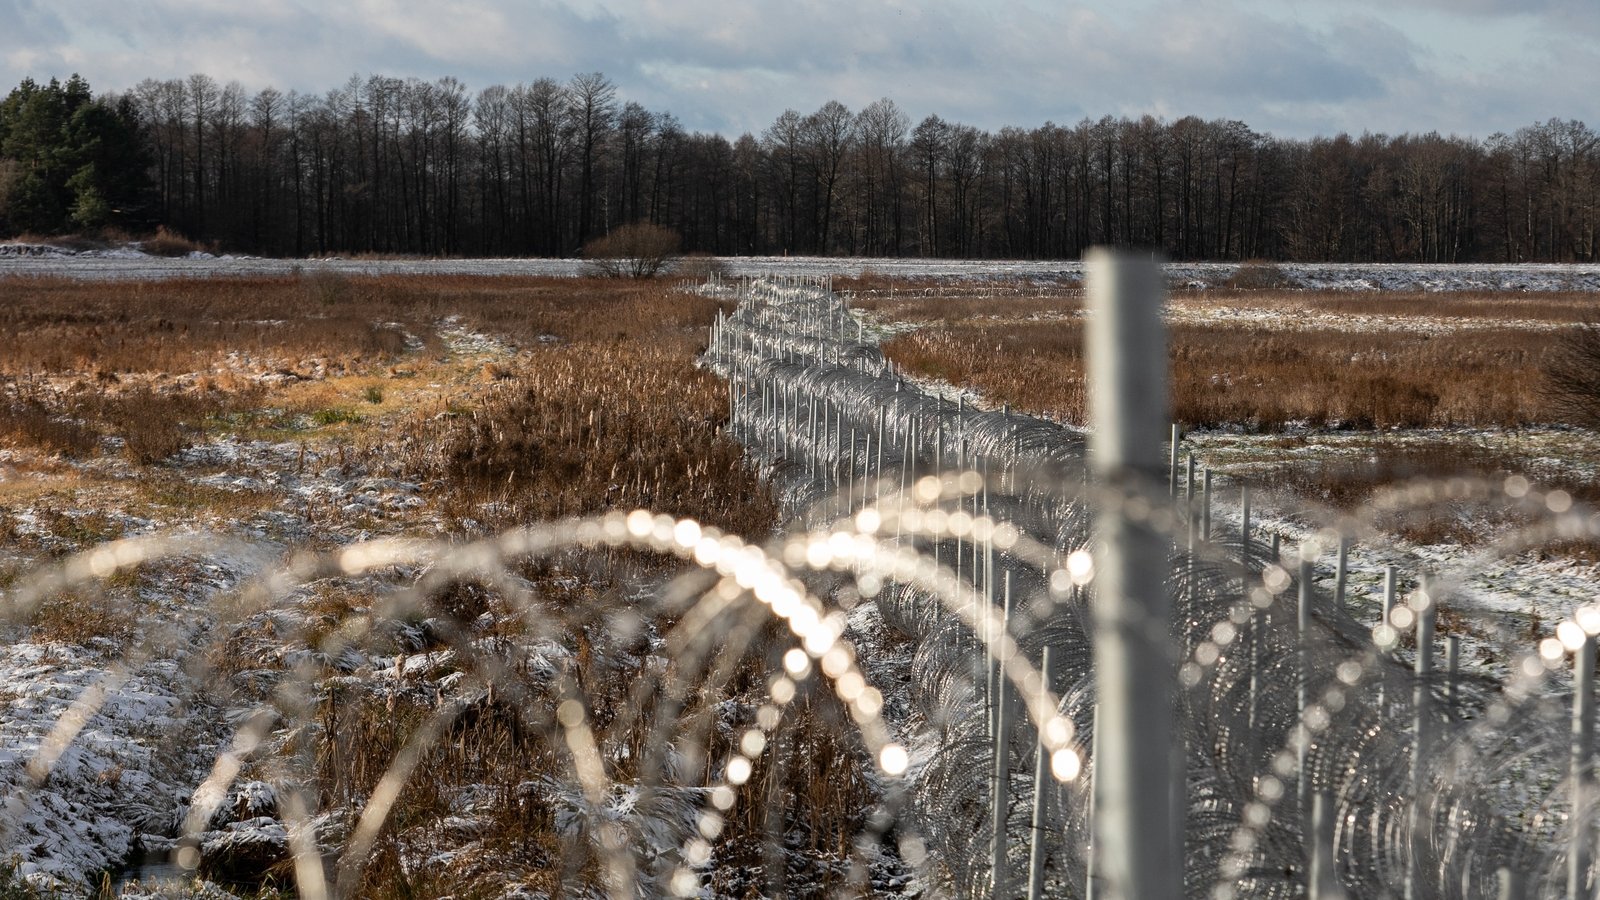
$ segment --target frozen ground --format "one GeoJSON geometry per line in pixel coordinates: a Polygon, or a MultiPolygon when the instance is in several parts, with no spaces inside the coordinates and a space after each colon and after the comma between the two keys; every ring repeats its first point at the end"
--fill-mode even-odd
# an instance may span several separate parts
{"type": "MultiPolygon", "coordinates": [[[[147,855],[163,861],[196,789],[238,723],[237,709],[254,702],[239,684],[274,682],[285,670],[286,643],[257,635],[293,634],[300,620],[294,607],[257,615],[244,624],[240,672],[221,690],[213,675],[197,675],[191,663],[217,650],[225,611],[257,576],[278,568],[292,547],[339,545],[397,532],[427,534],[437,527],[418,484],[375,475],[328,440],[263,440],[221,435],[180,452],[163,465],[169,475],[215,494],[265,498],[230,510],[229,518],[141,500],[136,485],[146,473],[116,455],[73,462],[75,483],[67,515],[85,521],[94,515],[114,519],[125,535],[190,533],[202,538],[196,555],[148,569],[125,599],[139,618],[127,640],[96,636],[81,642],[37,639],[16,625],[0,632],[0,877],[4,894],[7,867],[36,888],[76,895],[100,873],[152,876],[177,872],[135,865],[147,855]],[[28,768],[48,752],[50,737],[69,710],[98,685],[109,697],[39,783],[28,768]],[[142,661],[129,655],[130,645],[149,648],[142,661]],[[206,535],[224,535],[244,542],[232,545],[206,535]]],[[[20,490],[0,509],[18,541],[56,555],[74,548],[56,543],[28,490],[32,468],[12,449],[0,451],[0,486],[20,490]]],[[[446,318],[437,327],[454,365],[465,371],[512,352],[503,341],[470,331],[456,318],[446,318]]],[[[282,823],[264,815],[230,817],[225,810],[201,836],[203,848],[252,841],[283,845],[282,823]]],[[[0,565],[11,577],[43,563],[0,544],[0,565]]],[[[239,807],[247,782],[230,794],[228,809],[239,807]]],[[[426,672],[410,680],[432,691],[426,672]]],[[[393,660],[362,661],[370,667],[393,665],[393,660]]],[[[0,585],[0,604],[9,601],[7,583],[0,585]]]]}
{"type": "MultiPolygon", "coordinates": [[[[35,244],[0,244],[0,275],[49,276],[112,280],[269,275],[321,272],[348,274],[443,274],[573,276],[584,272],[581,259],[274,259],[223,256],[174,259],[147,256],[135,250],[123,249],[75,253],[35,244]]],[[[1296,264],[1279,266],[1294,287],[1336,290],[1407,290],[1600,291],[1600,265],[1515,264],[1296,264]]],[[[1067,261],[980,261],[897,258],[828,257],[727,257],[723,261],[729,275],[767,274],[856,276],[866,273],[898,278],[966,281],[998,279],[1049,282],[1082,280],[1084,265],[1067,261]]],[[[1165,266],[1169,279],[1177,285],[1203,287],[1228,280],[1239,267],[1231,263],[1170,263],[1165,266]]]]}

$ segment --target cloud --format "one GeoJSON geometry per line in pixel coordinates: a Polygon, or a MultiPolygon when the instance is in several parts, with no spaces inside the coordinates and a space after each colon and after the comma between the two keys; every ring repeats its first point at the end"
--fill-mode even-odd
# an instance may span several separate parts
{"type": "Polygon", "coordinates": [[[1597,119],[1596,100],[1573,73],[1598,71],[1594,43],[1561,31],[1559,20],[1593,0],[1451,0],[1395,0],[1397,15],[1376,0],[1346,0],[1311,15],[1260,0],[1080,0],[1068,3],[996,0],[980,5],[954,0],[792,0],[784,3],[727,3],[723,0],[359,0],[341,4],[301,0],[150,0],[136,5],[115,0],[0,0],[0,76],[8,81],[81,72],[99,89],[126,89],[145,77],[170,78],[201,70],[223,81],[322,93],[357,73],[460,78],[473,88],[599,70],[615,79],[623,97],[676,115],[691,129],[759,132],[786,107],[808,112],[834,98],[857,110],[880,97],[891,96],[914,120],[930,113],[988,128],[1113,115],[1236,117],[1259,129],[1298,135],[1337,130],[1438,130],[1482,134],[1549,115],[1597,119]],[[1519,16],[1551,31],[1536,53],[1483,54],[1448,44],[1415,21],[1519,16]]]}

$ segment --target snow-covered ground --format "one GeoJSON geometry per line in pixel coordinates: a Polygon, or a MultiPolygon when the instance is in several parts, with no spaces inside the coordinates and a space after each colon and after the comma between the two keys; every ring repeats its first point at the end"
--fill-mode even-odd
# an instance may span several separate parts
{"type": "MultiPolygon", "coordinates": [[[[263,275],[328,272],[356,275],[459,274],[482,275],[575,276],[585,271],[582,260],[530,258],[500,259],[273,259],[207,255],[178,259],[148,256],[133,248],[76,252],[35,244],[0,244],[0,274],[118,280],[263,275]]],[[[1278,266],[1292,287],[1352,291],[1391,290],[1600,291],[1600,264],[1321,264],[1287,263],[1278,266]]],[[[962,281],[1015,280],[1042,282],[1079,281],[1085,276],[1083,263],[1067,261],[972,260],[846,257],[757,256],[723,258],[724,269],[732,276],[763,274],[857,276],[865,273],[897,278],[962,281]]],[[[1165,267],[1169,280],[1176,285],[1201,288],[1227,281],[1239,268],[1234,263],[1168,263],[1165,267]]]]}
{"type": "MultiPolygon", "coordinates": [[[[183,450],[162,464],[166,475],[210,492],[251,498],[222,515],[144,501],[136,486],[147,473],[115,454],[66,463],[37,474],[17,450],[0,450],[0,489],[18,489],[0,509],[14,540],[0,545],[0,569],[21,583],[47,562],[22,553],[21,544],[55,555],[78,548],[59,542],[29,497],[32,482],[72,469],[71,518],[104,517],[128,537],[151,533],[194,535],[194,555],[145,569],[131,590],[129,632],[120,639],[96,636],[81,641],[43,640],[16,623],[0,622],[0,893],[7,887],[7,871],[39,889],[79,892],[98,874],[131,871],[149,881],[153,875],[185,876],[192,890],[192,875],[166,866],[167,852],[202,780],[239,724],[237,712],[253,698],[231,697],[240,679],[269,682],[286,672],[284,638],[298,627],[295,610],[275,610],[244,623],[239,658],[251,670],[222,685],[192,664],[215,653],[229,635],[217,627],[246,584],[280,569],[292,548],[337,546],[396,531],[429,535],[436,525],[418,484],[374,474],[357,458],[347,459],[335,440],[264,440],[224,434],[183,450]],[[98,686],[108,692],[104,701],[40,783],[29,773],[70,711],[98,686]],[[160,862],[151,869],[138,864],[146,856],[160,862]]],[[[283,823],[266,815],[234,816],[248,783],[237,785],[223,811],[201,835],[204,856],[230,843],[264,841],[282,850],[283,823]]],[[[512,352],[502,340],[471,331],[457,318],[446,318],[437,329],[456,365],[467,371],[512,352]]],[[[0,581],[0,612],[10,613],[12,583],[0,581]]],[[[415,657],[404,671],[412,672],[425,657],[415,657]]],[[[394,660],[363,661],[382,669],[394,660]]]]}

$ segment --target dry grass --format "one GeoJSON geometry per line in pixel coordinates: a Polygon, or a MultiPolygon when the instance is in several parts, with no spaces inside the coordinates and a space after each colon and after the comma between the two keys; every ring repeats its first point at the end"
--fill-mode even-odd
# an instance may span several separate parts
{"type": "MultiPolygon", "coordinates": [[[[61,455],[67,477],[94,469],[73,461],[122,445],[138,484],[95,496],[181,522],[208,514],[242,522],[285,499],[280,488],[229,489],[196,482],[200,465],[173,461],[172,448],[221,434],[304,442],[386,474],[422,482],[428,530],[488,528],[643,504],[763,540],[776,525],[777,504],[725,435],[726,387],[693,366],[719,304],[652,284],[580,279],[310,277],[117,285],[8,281],[14,302],[0,317],[25,338],[0,349],[0,373],[10,373],[14,415],[0,418],[0,440],[61,455]],[[437,330],[441,323],[497,339],[451,352],[437,330]],[[257,384],[259,372],[299,374],[257,384]]],[[[511,883],[551,895],[600,880],[594,859],[577,859],[555,830],[548,777],[566,779],[569,752],[508,699],[478,700],[430,754],[404,790],[357,895],[366,897],[499,895],[511,883]],[[418,872],[412,862],[446,849],[459,851],[451,864],[418,872]],[[475,824],[471,833],[452,831],[470,801],[475,824]]],[[[547,600],[574,615],[549,635],[569,650],[573,675],[609,745],[631,748],[610,761],[618,780],[632,779],[655,724],[652,709],[631,723],[616,719],[642,675],[647,648],[619,647],[602,625],[624,605],[632,576],[661,577],[674,561],[565,557],[523,570],[547,600]]],[[[340,677],[328,670],[309,737],[323,808],[359,808],[396,752],[452,690],[438,684],[439,673],[387,683],[340,677]]],[[[843,849],[871,796],[832,728],[820,737],[796,731],[797,760],[754,808],[785,810],[780,828],[800,823],[826,853],[843,849]]],[[[330,647],[370,615],[377,596],[370,584],[330,583],[310,592],[296,607],[301,645],[330,647]]],[[[482,585],[459,584],[433,598],[434,611],[516,659],[521,632],[504,599],[482,585]]],[[[287,635],[266,616],[221,638],[214,661],[221,673],[276,663],[287,635]]],[[[75,597],[41,615],[40,632],[74,640],[123,634],[116,605],[87,616],[75,597]]],[[[115,520],[62,515],[36,549],[75,549],[113,534],[115,520]]],[[[686,714],[692,721],[712,721],[729,691],[691,691],[686,714]]],[[[765,648],[752,655],[732,687],[734,693],[760,685],[765,648]]],[[[554,705],[544,675],[525,673],[536,704],[554,705]]],[[[348,524],[330,509],[327,520],[307,507],[300,512],[315,528],[348,524]]],[[[382,644],[374,652],[403,655],[417,647],[382,644]]],[[[738,850],[735,828],[717,853],[756,852],[738,850]]],[[[444,646],[437,633],[418,627],[433,650],[444,646]]],[[[400,640],[382,628],[372,641],[400,640]]],[[[671,622],[644,623],[660,634],[671,622]]],[[[271,870],[248,875],[272,883],[271,870]]]]}
{"type": "Polygon", "coordinates": [[[510,363],[492,363],[493,373],[480,378],[470,400],[458,400],[455,414],[423,409],[413,416],[396,448],[406,470],[424,474],[447,495],[453,515],[491,526],[641,506],[699,520],[736,533],[762,536],[776,523],[776,507],[733,441],[720,434],[726,416],[725,386],[692,364],[717,305],[703,298],[647,287],[620,288],[603,281],[585,284],[580,307],[547,295],[531,297],[514,319],[502,308],[480,311],[486,331],[518,337],[552,335],[561,339],[510,363]]]}
{"type": "Polygon", "coordinates": [[[1492,324],[1498,321],[1536,322],[1554,325],[1579,323],[1593,318],[1600,309],[1600,297],[1588,292],[1550,292],[1525,294],[1493,291],[1408,292],[1380,291],[1303,291],[1276,289],[1215,289],[1173,292],[1171,301],[1176,307],[1194,309],[1222,306],[1233,306],[1275,312],[1296,312],[1343,316],[1368,316],[1401,319],[1463,320],[1461,324],[1492,324]]]}
{"type": "MultiPolygon", "coordinates": [[[[1541,393],[1542,367],[1552,342],[1547,331],[1474,329],[1432,334],[1400,331],[1350,331],[1327,328],[1283,330],[1259,326],[1175,324],[1170,332],[1171,390],[1174,418],[1189,426],[1245,425],[1268,432],[1292,421],[1321,426],[1364,428],[1443,426],[1513,427],[1562,420],[1541,393]]],[[[903,368],[979,389],[993,401],[1053,414],[1075,423],[1084,422],[1085,404],[1081,319],[1018,323],[966,322],[934,326],[898,337],[886,346],[887,355],[903,368]]]]}
{"type": "Polygon", "coordinates": [[[138,613],[128,599],[106,591],[75,590],[50,596],[35,611],[32,621],[32,638],[40,642],[56,642],[86,645],[98,639],[108,639],[120,645],[134,634],[138,625],[138,613]]]}
{"type": "Polygon", "coordinates": [[[342,295],[320,278],[182,279],[111,284],[52,279],[7,278],[4,284],[7,303],[0,305],[0,329],[13,338],[0,348],[0,376],[85,374],[107,383],[131,374],[172,377],[188,373],[208,373],[233,363],[263,369],[297,366],[318,358],[336,372],[386,361],[404,352],[405,334],[386,323],[415,318],[393,304],[396,286],[360,283],[342,295]]]}
{"type": "MultiPolygon", "coordinates": [[[[1321,293],[1285,291],[1269,269],[1245,271],[1235,287],[1174,294],[1171,303],[1177,315],[1169,330],[1173,417],[1190,428],[1240,426],[1272,434],[1293,423],[1319,428],[1372,429],[1439,427],[1515,428],[1538,424],[1583,424],[1549,389],[1545,373],[1562,348],[1557,329],[1594,320],[1600,299],[1591,294],[1419,293],[1321,293]],[[1256,313],[1231,321],[1193,321],[1217,306],[1256,313]],[[1370,320],[1359,329],[1336,323],[1356,317],[1370,320]]],[[[874,285],[872,298],[855,303],[883,319],[921,323],[923,327],[889,341],[885,352],[904,369],[977,389],[990,400],[1082,425],[1086,419],[1081,295],[1070,289],[1043,297],[1035,285],[998,297],[955,295],[949,286],[896,284],[896,299],[889,301],[885,285],[874,285]]],[[[1383,491],[1411,480],[1467,475],[1498,479],[1528,469],[1528,458],[1452,441],[1394,444],[1377,435],[1362,458],[1293,459],[1251,478],[1327,508],[1359,509],[1383,491]]],[[[1412,542],[1470,545],[1523,522],[1490,503],[1468,508],[1458,506],[1383,523],[1392,532],[1412,542]]],[[[1580,501],[1600,502],[1600,484],[1571,479],[1542,486],[1566,490],[1580,501]]],[[[1583,560],[1600,559],[1600,544],[1585,542],[1549,547],[1547,553],[1583,560]]],[[[1315,438],[1291,433],[1280,440],[1303,443],[1315,438]]]]}
{"type": "Polygon", "coordinates": [[[186,257],[198,252],[215,252],[215,245],[207,246],[196,242],[176,232],[170,231],[164,226],[160,226],[155,234],[140,243],[140,249],[151,255],[165,257],[186,257]]]}

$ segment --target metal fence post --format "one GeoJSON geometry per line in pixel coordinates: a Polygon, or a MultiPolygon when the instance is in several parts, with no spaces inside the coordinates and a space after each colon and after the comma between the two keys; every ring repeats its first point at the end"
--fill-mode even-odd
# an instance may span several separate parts
{"type": "Polygon", "coordinates": [[[1088,255],[1088,361],[1091,419],[1091,461],[1102,495],[1095,514],[1101,556],[1093,614],[1095,629],[1094,659],[1101,716],[1095,783],[1097,802],[1095,829],[1105,895],[1118,900],[1176,900],[1181,896],[1182,856],[1174,841],[1173,770],[1169,751],[1173,740],[1175,663],[1171,635],[1171,602],[1163,587],[1167,545],[1144,503],[1126,502],[1133,495],[1159,490],[1163,461],[1158,454],[1167,420],[1167,359],[1161,314],[1162,274],[1155,264],[1096,248],[1088,255]]]}
{"type": "MultiPolygon", "coordinates": [[[[1309,648],[1313,594],[1314,563],[1309,553],[1309,545],[1301,545],[1298,572],[1297,643],[1297,704],[1298,720],[1303,724],[1308,702],[1310,671],[1309,648]]],[[[1302,822],[1309,825],[1312,778],[1307,770],[1310,745],[1309,732],[1302,727],[1297,744],[1298,807],[1302,822]]]]}
{"type": "Polygon", "coordinates": [[[1414,744],[1410,777],[1409,854],[1404,891],[1405,900],[1420,900],[1423,876],[1419,859],[1422,846],[1421,834],[1424,826],[1422,807],[1425,797],[1422,787],[1431,740],[1431,688],[1428,683],[1433,671],[1433,643],[1438,602],[1434,578],[1424,575],[1418,602],[1412,604],[1416,615],[1416,637],[1415,680],[1413,692],[1414,744]]]}
{"type": "Polygon", "coordinates": [[[1572,705],[1571,780],[1571,825],[1567,895],[1570,900],[1589,897],[1588,884],[1592,853],[1592,830],[1589,826],[1589,807],[1593,806],[1594,733],[1595,729],[1594,674],[1596,659],[1596,637],[1588,634],[1573,654],[1574,695],[1572,705]]]}
{"type": "Polygon", "coordinates": [[[1310,900],[1333,900],[1341,896],[1334,868],[1334,801],[1332,795],[1324,790],[1314,794],[1310,819],[1311,853],[1307,884],[1307,893],[1310,900]]]}
{"type": "MultiPolygon", "coordinates": [[[[1052,781],[1049,754],[1041,734],[1035,744],[1034,791],[1031,821],[1031,841],[1027,897],[1031,900],[1039,900],[1043,897],[1045,865],[1048,849],[1046,840],[1049,811],[1049,789],[1052,781]]],[[[1047,695],[1050,689],[1051,657],[1051,648],[1047,646],[1042,649],[1040,666],[1041,680],[1040,695],[1047,695]]]]}

